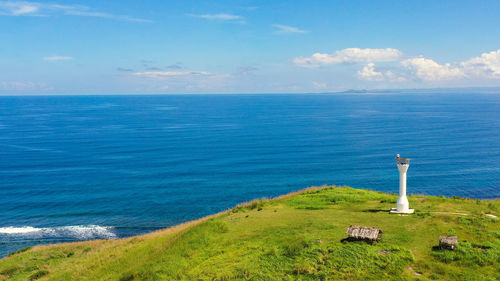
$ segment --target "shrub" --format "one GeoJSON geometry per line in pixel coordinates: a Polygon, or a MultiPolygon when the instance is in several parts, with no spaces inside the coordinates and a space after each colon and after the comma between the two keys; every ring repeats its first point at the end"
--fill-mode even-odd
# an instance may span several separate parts
{"type": "Polygon", "coordinates": [[[23,248],[11,253],[8,255],[9,257],[16,254],[28,251],[29,250],[33,248],[31,247],[27,247],[23,248]]]}
{"type": "Polygon", "coordinates": [[[258,209],[259,211],[267,204],[268,200],[260,199],[262,200],[254,200],[248,203],[244,203],[239,205],[235,207],[231,210],[232,213],[236,213],[248,210],[258,209]]]}
{"type": "Polygon", "coordinates": [[[475,217],[458,217],[457,220],[458,223],[464,225],[470,226],[483,227],[481,228],[487,227],[487,219],[483,218],[475,217]]]}
{"type": "Polygon", "coordinates": [[[311,274],[312,273],[315,271],[315,264],[308,260],[302,259],[301,260],[297,262],[294,266],[294,270],[293,271],[295,275],[307,274],[311,274]]]}
{"type": "Polygon", "coordinates": [[[451,236],[456,236],[457,234],[456,230],[452,228],[453,229],[449,229],[446,233],[446,235],[451,236]]]}
{"type": "Polygon", "coordinates": [[[397,198],[395,197],[390,197],[392,198],[388,198],[381,200],[380,199],[380,203],[393,203],[391,204],[397,203],[397,198]]]}
{"type": "Polygon", "coordinates": [[[248,206],[251,210],[258,208],[262,208],[265,204],[266,203],[262,200],[255,200],[251,202],[248,206]]]}
{"type": "Polygon", "coordinates": [[[329,188],[315,189],[301,193],[287,199],[285,202],[289,205],[298,209],[316,210],[327,208],[332,205],[348,205],[354,203],[362,203],[371,200],[396,200],[385,194],[377,192],[352,189],[352,188],[343,187],[341,188],[329,188]]]}
{"type": "Polygon", "coordinates": [[[478,245],[480,244],[472,244],[466,241],[459,243],[453,251],[448,250],[434,249],[432,255],[442,262],[447,263],[457,262],[461,264],[471,266],[478,265],[482,266],[489,265],[500,262],[500,244],[499,242],[488,244],[478,245]]]}
{"type": "Polygon", "coordinates": [[[422,212],[418,211],[417,213],[416,211],[416,216],[423,218],[425,218],[432,215],[431,214],[430,212],[422,212]]]}
{"type": "Polygon", "coordinates": [[[21,268],[17,266],[13,266],[9,267],[1,271],[0,270],[0,275],[6,275],[10,277],[11,276],[15,273],[21,270],[21,268]]]}
{"type": "Polygon", "coordinates": [[[268,256],[275,257],[278,255],[278,249],[277,251],[276,247],[272,247],[270,248],[266,251],[265,251],[264,255],[268,256]]]}
{"type": "Polygon", "coordinates": [[[493,211],[500,212],[500,204],[495,204],[491,202],[489,203],[488,204],[488,208],[493,211]]]}
{"type": "Polygon", "coordinates": [[[309,244],[304,238],[300,237],[296,237],[296,238],[290,240],[286,242],[283,248],[284,252],[285,255],[290,257],[296,255],[305,248],[306,248],[310,245],[309,244]]]}
{"type": "Polygon", "coordinates": [[[393,276],[400,276],[409,263],[415,260],[412,252],[402,247],[392,246],[374,246],[359,242],[355,242],[337,246],[330,246],[328,249],[328,255],[324,265],[322,265],[322,270],[329,270],[335,276],[331,280],[345,279],[347,273],[343,271],[349,267],[350,271],[348,274],[353,277],[347,278],[351,280],[367,280],[365,279],[376,280],[373,276],[377,276],[377,280],[386,280],[393,276]],[[389,253],[387,254],[379,254],[381,253],[389,253]]]}
{"type": "Polygon", "coordinates": [[[231,274],[227,273],[219,273],[216,278],[215,280],[220,281],[228,281],[233,280],[233,278],[231,274]]]}
{"type": "Polygon", "coordinates": [[[36,272],[29,276],[29,280],[36,280],[43,277],[44,276],[48,275],[50,273],[46,270],[40,270],[36,272]]]}
{"type": "Polygon", "coordinates": [[[133,273],[126,273],[120,277],[119,280],[120,281],[131,281],[135,279],[135,277],[133,273]]]}
{"type": "Polygon", "coordinates": [[[229,230],[229,228],[226,222],[217,220],[215,221],[213,221],[212,224],[215,230],[215,232],[222,233],[227,233],[229,230]]]}
{"type": "Polygon", "coordinates": [[[241,211],[242,211],[242,207],[241,206],[237,206],[231,209],[232,214],[233,213],[237,213],[241,211]]]}

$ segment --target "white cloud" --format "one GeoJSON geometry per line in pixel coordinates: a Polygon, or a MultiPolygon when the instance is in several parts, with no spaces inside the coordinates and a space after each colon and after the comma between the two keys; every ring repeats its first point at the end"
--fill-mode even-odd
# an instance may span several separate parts
{"type": "Polygon", "coordinates": [[[53,88],[48,86],[44,84],[41,84],[30,82],[8,81],[10,82],[4,81],[0,83],[0,90],[5,91],[19,91],[40,90],[53,90],[53,88]]]}
{"type": "Polygon", "coordinates": [[[1,82],[0,85],[0,89],[5,90],[32,90],[37,88],[36,84],[32,82],[20,82],[15,81],[11,82],[1,82]]]}
{"type": "Polygon", "coordinates": [[[118,20],[122,21],[139,22],[153,22],[150,20],[138,18],[122,15],[116,15],[107,13],[99,12],[94,12],[82,10],[69,9],[64,13],[67,15],[71,15],[89,17],[94,17],[110,19],[118,20]]]}
{"type": "Polygon", "coordinates": [[[190,16],[204,19],[211,20],[233,21],[237,20],[241,20],[243,19],[241,16],[229,14],[221,13],[217,14],[203,14],[199,15],[191,14],[187,14],[190,16]]]}
{"type": "Polygon", "coordinates": [[[54,61],[69,60],[73,60],[73,57],[67,56],[46,56],[48,57],[44,57],[43,60],[48,61],[54,61]]]}
{"type": "Polygon", "coordinates": [[[408,80],[407,78],[400,75],[396,75],[396,74],[389,70],[382,75],[384,75],[384,79],[393,82],[404,82],[408,80]]]}
{"type": "Polygon", "coordinates": [[[146,87],[151,90],[166,90],[177,91],[202,92],[205,90],[209,90],[224,89],[224,88],[233,76],[229,74],[218,74],[202,71],[148,71],[144,72],[136,72],[131,74],[132,77],[140,78],[132,81],[144,85],[140,87],[146,87]]]}
{"type": "Polygon", "coordinates": [[[372,49],[349,48],[337,51],[331,54],[316,53],[309,57],[298,57],[293,59],[293,62],[297,65],[302,67],[315,68],[324,65],[332,64],[349,63],[385,62],[396,61],[404,54],[400,51],[392,48],[380,49],[372,49]]]}
{"type": "Polygon", "coordinates": [[[95,17],[134,22],[152,22],[149,20],[122,15],[117,15],[108,13],[93,11],[88,6],[78,5],[69,5],[49,4],[36,2],[18,1],[9,1],[5,2],[0,2],[0,15],[9,16],[48,16],[56,14],[90,17],[95,17]]]}
{"type": "Polygon", "coordinates": [[[380,72],[375,71],[375,67],[374,63],[368,63],[362,70],[358,71],[357,75],[359,79],[363,80],[372,81],[380,81],[384,79],[384,75],[380,72]]]}
{"type": "Polygon", "coordinates": [[[317,89],[323,89],[327,88],[327,84],[324,82],[319,82],[313,81],[312,83],[314,88],[317,89]]]}
{"type": "Polygon", "coordinates": [[[171,77],[202,76],[208,76],[212,74],[208,72],[198,71],[150,71],[146,72],[137,72],[132,75],[136,76],[155,79],[167,79],[171,77]]]}
{"type": "Polygon", "coordinates": [[[23,5],[19,7],[15,10],[13,12],[14,15],[20,15],[24,14],[33,13],[39,10],[38,9],[38,8],[34,6],[28,5],[23,5]]]}
{"type": "Polygon", "coordinates": [[[357,79],[366,81],[381,82],[404,83],[402,82],[437,85],[463,85],[478,86],[485,85],[489,79],[492,82],[500,80],[500,50],[483,53],[479,56],[461,62],[447,63],[441,64],[432,59],[423,57],[409,57],[403,58],[403,52],[393,48],[379,49],[369,49],[350,48],[336,51],[330,54],[316,53],[309,57],[297,57],[292,61],[298,66],[310,68],[316,68],[323,65],[350,63],[365,63],[365,65],[356,72],[357,79]],[[376,68],[375,62],[385,62],[382,67],[382,70],[376,68]]]}
{"type": "Polygon", "coordinates": [[[407,59],[400,61],[400,65],[405,68],[406,72],[401,72],[401,69],[397,69],[397,74],[389,70],[384,73],[376,72],[374,68],[374,64],[369,64],[358,72],[358,78],[364,80],[375,81],[388,80],[394,82],[401,82],[409,80],[418,80],[426,82],[455,81],[467,79],[470,82],[500,78],[500,50],[484,53],[480,57],[475,57],[463,62],[457,63],[453,65],[449,63],[440,64],[431,59],[422,57],[416,57],[407,59]]]}
{"type": "Polygon", "coordinates": [[[362,68],[362,69],[357,72],[357,76],[360,80],[371,81],[382,81],[399,82],[403,82],[408,80],[404,77],[399,75],[397,75],[390,70],[384,71],[386,72],[377,71],[375,68],[375,64],[373,63],[369,63],[362,68]]]}
{"type": "Polygon", "coordinates": [[[401,65],[405,67],[410,71],[411,75],[425,81],[432,81],[451,80],[459,78],[462,78],[466,76],[463,70],[457,67],[453,67],[449,64],[445,64],[443,65],[439,64],[433,60],[421,57],[417,58],[412,58],[401,61],[401,65]]]}
{"type": "Polygon", "coordinates": [[[493,51],[488,53],[484,53],[479,57],[472,58],[460,64],[466,73],[472,76],[477,76],[485,78],[500,78],[500,50],[496,50],[498,51],[493,51]]]}
{"type": "Polygon", "coordinates": [[[246,76],[250,75],[254,72],[258,70],[258,68],[251,66],[241,66],[237,68],[236,74],[244,76],[246,76]]]}
{"type": "Polygon", "coordinates": [[[36,3],[22,2],[0,2],[0,15],[10,15],[17,16],[35,13],[39,10],[36,3]]]}
{"type": "Polygon", "coordinates": [[[39,10],[36,3],[22,2],[0,2],[0,15],[8,15],[17,16],[36,13],[39,10]]]}
{"type": "Polygon", "coordinates": [[[456,80],[466,78],[471,81],[477,80],[492,79],[500,78],[500,50],[496,50],[488,53],[481,54],[481,56],[472,58],[466,61],[459,63],[454,67],[449,63],[443,65],[439,64],[433,60],[421,57],[417,58],[413,58],[401,61],[401,64],[409,70],[413,76],[425,81],[433,81],[456,80]]]}
{"type": "Polygon", "coordinates": [[[292,33],[306,33],[307,31],[299,29],[300,28],[284,25],[278,24],[274,24],[271,26],[277,28],[277,33],[283,34],[292,33]]]}

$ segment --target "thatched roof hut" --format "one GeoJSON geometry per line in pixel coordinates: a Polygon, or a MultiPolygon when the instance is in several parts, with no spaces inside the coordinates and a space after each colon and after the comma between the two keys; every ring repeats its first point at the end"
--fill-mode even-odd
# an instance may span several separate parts
{"type": "Polygon", "coordinates": [[[453,250],[458,243],[458,240],[457,236],[440,236],[439,239],[439,246],[442,248],[450,249],[453,250]]]}
{"type": "Polygon", "coordinates": [[[380,229],[368,227],[359,226],[351,225],[348,229],[346,233],[346,234],[350,239],[355,240],[364,240],[374,242],[380,239],[381,239],[382,232],[380,229]]]}

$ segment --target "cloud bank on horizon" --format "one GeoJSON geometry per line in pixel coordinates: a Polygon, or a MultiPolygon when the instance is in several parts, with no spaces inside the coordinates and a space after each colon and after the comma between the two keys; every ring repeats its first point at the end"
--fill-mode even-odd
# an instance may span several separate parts
{"type": "MultiPolygon", "coordinates": [[[[297,57],[292,59],[294,65],[299,68],[311,69],[326,68],[332,65],[353,65],[361,68],[352,75],[361,81],[366,81],[374,83],[389,82],[393,85],[404,85],[410,81],[423,85],[439,85],[439,82],[484,81],[500,81],[500,50],[488,52],[461,62],[440,64],[431,59],[420,56],[413,57],[406,55],[401,51],[393,48],[375,49],[346,48],[329,54],[315,53],[308,57],[297,57]],[[376,63],[384,63],[381,71],[377,69],[376,63]]],[[[216,81],[218,86],[231,84],[232,81],[238,81],[239,76],[253,74],[249,72],[242,72],[240,67],[236,73],[211,73],[207,71],[147,71],[130,73],[129,77],[144,79],[155,82],[162,82],[160,88],[168,90],[170,84],[177,86],[184,84],[189,85],[186,89],[191,90],[198,88],[203,89],[215,89],[211,82],[216,81]]],[[[314,91],[324,91],[329,88],[327,82],[311,81],[314,91]]],[[[258,68],[246,67],[253,72],[258,68]]]]}
{"type": "Polygon", "coordinates": [[[0,1],[0,41],[5,42],[0,57],[0,94],[46,93],[249,93],[341,91],[347,89],[431,88],[446,87],[500,87],[500,38],[490,35],[500,33],[500,19],[494,12],[500,4],[471,2],[435,4],[432,0],[419,5],[410,3],[389,5],[382,1],[369,1],[352,6],[345,3],[297,2],[276,1],[271,3],[214,1],[207,3],[187,0],[182,3],[146,2],[140,5],[131,0],[124,0],[119,3],[90,0],[84,2],[60,0],[52,2],[18,1],[0,1]],[[444,13],[453,7],[455,13],[444,13]]]}
{"type": "Polygon", "coordinates": [[[346,48],[348,49],[339,50],[329,54],[315,53],[309,57],[297,57],[292,60],[298,66],[308,68],[316,68],[327,65],[334,64],[363,63],[367,63],[361,70],[357,72],[357,77],[362,80],[371,81],[378,81],[387,80],[395,82],[403,82],[409,80],[432,81],[456,80],[467,79],[500,79],[500,50],[492,51],[462,62],[440,64],[433,60],[422,56],[405,58],[404,53],[399,50],[391,48],[381,49],[374,49],[346,48]],[[394,65],[386,66],[389,70],[381,71],[376,71],[375,66],[375,62],[398,62],[394,65]]]}

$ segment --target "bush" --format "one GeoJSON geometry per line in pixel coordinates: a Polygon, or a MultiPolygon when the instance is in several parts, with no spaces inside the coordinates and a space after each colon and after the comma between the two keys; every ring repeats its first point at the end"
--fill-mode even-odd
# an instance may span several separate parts
{"type": "Polygon", "coordinates": [[[5,275],[10,277],[11,276],[15,273],[21,270],[21,268],[17,266],[13,266],[9,267],[1,271],[0,270],[0,275],[5,275]]]}
{"type": "Polygon", "coordinates": [[[44,276],[48,275],[50,273],[46,270],[40,270],[38,271],[33,274],[29,276],[29,280],[36,280],[43,277],[44,276]]]}
{"type": "Polygon", "coordinates": [[[304,238],[298,237],[297,238],[287,241],[286,242],[283,248],[284,252],[285,255],[290,257],[293,256],[297,255],[301,251],[309,246],[309,244],[304,238]]]}
{"type": "Polygon", "coordinates": [[[212,224],[214,228],[215,232],[222,233],[227,233],[229,230],[229,228],[226,222],[217,220],[215,221],[213,221],[212,224]]]}
{"type": "Polygon", "coordinates": [[[239,205],[235,207],[231,210],[232,213],[236,213],[249,210],[257,209],[260,211],[266,205],[268,200],[260,199],[262,200],[254,200],[248,203],[244,203],[239,205]]]}
{"type": "Polygon", "coordinates": [[[270,248],[266,251],[265,251],[264,255],[272,257],[274,257],[278,256],[278,249],[277,251],[276,247],[272,247],[270,248]]]}
{"type": "Polygon", "coordinates": [[[423,218],[425,218],[432,215],[431,214],[430,212],[423,212],[417,211],[416,214],[416,216],[423,218]]]}
{"type": "Polygon", "coordinates": [[[500,205],[492,203],[491,201],[489,204],[488,202],[488,208],[493,211],[500,212],[500,205]]]}
{"type": "Polygon", "coordinates": [[[400,276],[404,270],[414,259],[413,254],[407,249],[395,246],[374,246],[359,242],[355,242],[337,246],[332,246],[328,248],[328,255],[323,265],[321,265],[321,271],[325,270],[330,271],[333,276],[332,280],[342,279],[357,280],[387,280],[394,276],[400,276]],[[346,279],[346,274],[351,277],[346,279]],[[348,273],[343,271],[349,269],[348,273]]]}
{"type": "Polygon", "coordinates": [[[479,227],[483,228],[487,227],[487,225],[488,219],[484,218],[474,217],[458,217],[457,220],[458,223],[463,225],[479,227]]]}
{"type": "Polygon", "coordinates": [[[393,197],[389,198],[388,198],[381,200],[380,199],[380,203],[390,203],[392,204],[397,203],[397,198],[395,197],[391,198],[393,197]]]}
{"type": "Polygon", "coordinates": [[[27,247],[23,248],[9,254],[8,255],[9,257],[16,254],[28,251],[29,250],[33,248],[31,247],[27,247]]]}
{"type": "Polygon", "coordinates": [[[303,259],[302,259],[296,263],[293,270],[295,275],[308,274],[312,274],[315,270],[315,264],[310,261],[303,259]]]}
{"type": "Polygon", "coordinates": [[[316,210],[328,208],[329,206],[336,205],[348,205],[354,203],[362,203],[371,200],[397,200],[392,198],[392,197],[382,193],[372,191],[358,190],[346,187],[340,188],[329,188],[315,189],[301,193],[289,198],[285,201],[289,205],[298,209],[316,210]]]}
{"type": "Polygon", "coordinates": [[[266,203],[262,200],[255,200],[251,202],[248,207],[252,210],[257,208],[261,208],[262,210],[262,208],[265,204],[266,203]]]}
{"type": "Polygon", "coordinates": [[[120,281],[131,281],[135,279],[135,278],[134,274],[130,273],[126,273],[120,277],[119,280],[120,281]]]}
{"type": "Polygon", "coordinates": [[[449,250],[435,249],[432,254],[440,261],[445,263],[449,263],[456,262],[465,265],[471,266],[478,265],[482,266],[489,265],[500,262],[500,243],[498,242],[489,244],[487,243],[482,245],[476,244],[472,244],[466,241],[459,243],[453,251],[449,250]]]}

